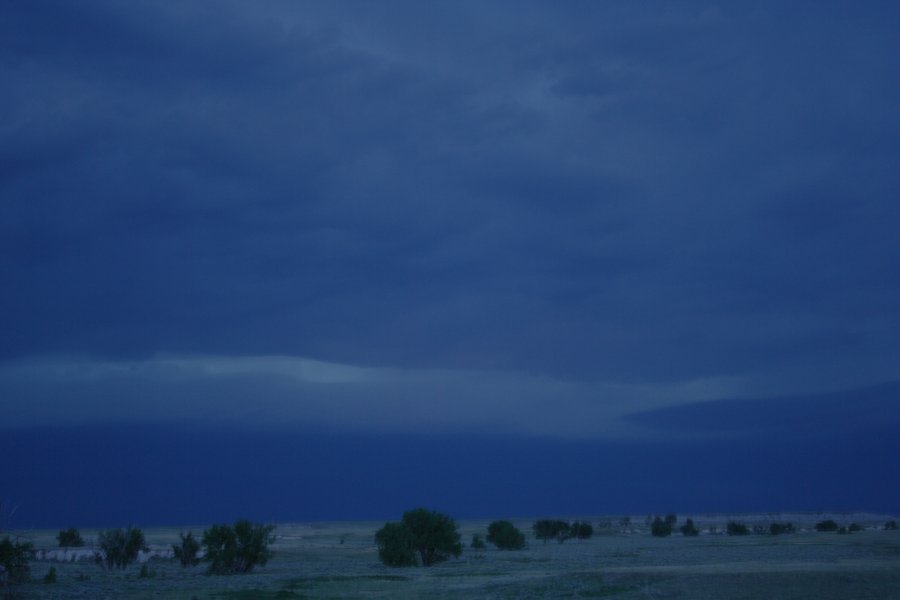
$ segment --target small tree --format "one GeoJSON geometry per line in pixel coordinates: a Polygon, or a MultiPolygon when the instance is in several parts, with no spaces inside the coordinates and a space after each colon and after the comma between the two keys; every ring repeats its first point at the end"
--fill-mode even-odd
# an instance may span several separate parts
{"type": "Polygon", "coordinates": [[[666,537],[672,534],[672,525],[658,516],[654,518],[651,524],[651,534],[656,537],[666,537]]]}
{"type": "Polygon", "coordinates": [[[423,507],[403,513],[402,521],[412,534],[413,542],[413,547],[418,554],[423,566],[427,567],[439,562],[446,560],[451,556],[459,557],[462,551],[459,535],[455,521],[450,517],[434,511],[429,511],[423,507]]]}
{"type": "Polygon", "coordinates": [[[829,519],[818,522],[815,526],[816,531],[821,532],[833,532],[838,530],[839,528],[838,524],[832,519],[829,519]]]}
{"type": "Polygon", "coordinates": [[[405,512],[400,522],[389,522],[376,532],[376,541],[379,551],[379,556],[383,563],[389,566],[399,567],[416,565],[416,557],[418,556],[422,566],[427,567],[447,559],[451,556],[458,557],[463,551],[456,525],[452,518],[437,512],[420,508],[405,512]]]}
{"type": "Polygon", "coordinates": [[[786,523],[774,522],[770,526],[769,531],[771,535],[789,534],[794,532],[794,528],[791,522],[786,523]]]}
{"type": "Polygon", "coordinates": [[[136,560],[141,550],[147,550],[144,534],[141,529],[130,526],[125,529],[118,528],[99,532],[98,541],[101,551],[100,560],[105,563],[108,570],[117,567],[123,569],[136,560]]]}
{"type": "Polygon", "coordinates": [[[680,530],[683,536],[690,537],[699,536],[699,529],[695,525],[692,518],[688,518],[685,523],[685,524],[680,527],[680,530]]]}
{"type": "Polygon", "coordinates": [[[480,534],[476,533],[472,535],[470,547],[474,549],[485,549],[486,545],[480,534]]]}
{"type": "Polygon", "coordinates": [[[570,527],[570,531],[572,536],[580,540],[588,539],[592,537],[594,532],[593,526],[588,522],[574,521],[570,527]]]}
{"type": "MultiPolygon", "coordinates": [[[[378,546],[379,559],[387,566],[398,567],[416,566],[416,560],[413,536],[409,529],[401,522],[389,522],[376,532],[375,540],[378,546]]],[[[473,547],[476,541],[473,537],[473,547]]],[[[485,543],[481,542],[482,548],[485,543]]],[[[481,541],[479,536],[478,541],[481,541]]]]}
{"type": "Polygon", "coordinates": [[[29,562],[34,556],[33,545],[29,542],[22,542],[14,540],[7,536],[0,540],[0,588],[6,598],[13,598],[13,586],[29,581],[30,567],[29,562]]]}
{"type": "Polygon", "coordinates": [[[80,547],[84,546],[84,542],[77,528],[72,527],[64,530],[60,530],[57,536],[59,547],[80,547]]]}
{"type": "Polygon", "coordinates": [[[525,535],[509,521],[505,520],[492,521],[488,529],[487,541],[495,545],[498,549],[505,550],[518,550],[525,547],[525,535]]]}
{"type": "Polygon", "coordinates": [[[886,522],[884,526],[884,530],[897,530],[898,526],[896,520],[891,520],[886,522]]]}
{"type": "Polygon", "coordinates": [[[731,536],[742,535],[749,535],[749,530],[747,525],[734,521],[728,521],[726,529],[727,534],[731,536]]]}
{"type": "Polygon", "coordinates": [[[233,527],[223,524],[215,525],[203,532],[202,544],[205,548],[205,560],[210,563],[208,573],[221,575],[251,572],[256,565],[263,566],[271,559],[273,553],[268,546],[276,540],[272,532],[276,529],[274,525],[255,524],[245,519],[239,519],[233,527]]]}
{"type": "Polygon", "coordinates": [[[179,533],[180,539],[180,544],[174,544],[172,545],[174,555],[180,562],[184,568],[197,565],[200,561],[198,554],[201,546],[199,542],[190,531],[186,536],[183,532],[179,533]]]}
{"type": "Polygon", "coordinates": [[[532,527],[535,537],[542,540],[546,543],[550,539],[556,539],[560,544],[571,537],[571,527],[568,521],[544,519],[535,522],[532,527]]]}

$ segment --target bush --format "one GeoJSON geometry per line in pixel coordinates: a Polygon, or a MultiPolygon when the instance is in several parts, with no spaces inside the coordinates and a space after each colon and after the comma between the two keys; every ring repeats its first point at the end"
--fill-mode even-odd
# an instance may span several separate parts
{"type": "Polygon", "coordinates": [[[60,530],[57,536],[59,547],[80,547],[84,546],[84,541],[81,536],[79,531],[75,528],[69,528],[64,530],[60,530]]]}
{"type": "Polygon", "coordinates": [[[525,535],[509,521],[505,520],[492,521],[488,528],[487,541],[495,545],[498,549],[505,550],[518,550],[525,547],[525,535]]]}
{"type": "Polygon", "coordinates": [[[862,528],[859,524],[855,523],[851,523],[848,527],[848,531],[851,532],[858,532],[862,530],[862,528]]]}
{"type": "Polygon", "coordinates": [[[570,527],[570,535],[580,540],[588,539],[592,537],[594,532],[593,526],[588,522],[574,521],[570,527]]]}
{"type": "Polygon", "coordinates": [[[387,566],[397,567],[416,566],[416,558],[412,533],[402,522],[389,522],[376,532],[376,540],[380,560],[387,566]]]}
{"type": "Polygon", "coordinates": [[[658,516],[654,518],[651,524],[651,534],[656,537],[666,537],[672,534],[672,525],[658,516]]]}
{"type": "Polygon", "coordinates": [[[699,536],[699,529],[695,525],[692,519],[688,518],[685,523],[685,524],[681,526],[680,530],[683,535],[688,537],[699,536]]]}
{"type": "Polygon", "coordinates": [[[136,560],[140,551],[147,550],[143,530],[130,526],[126,529],[114,529],[98,532],[98,542],[101,550],[100,559],[101,563],[105,562],[106,566],[110,570],[115,567],[123,569],[136,560]]]}
{"type": "Polygon", "coordinates": [[[248,520],[242,519],[235,522],[233,527],[223,524],[215,525],[203,532],[202,544],[205,549],[204,559],[210,563],[208,573],[220,575],[244,573],[250,573],[256,565],[264,566],[273,555],[268,546],[274,541],[274,525],[253,524],[248,520]]]}
{"type": "Polygon", "coordinates": [[[376,540],[379,550],[379,557],[385,565],[399,567],[416,565],[416,558],[418,554],[422,566],[427,567],[448,559],[451,555],[457,557],[463,552],[456,524],[452,518],[437,512],[419,508],[404,513],[401,522],[388,522],[376,534],[376,540]]]}
{"type": "Polygon", "coordinates": [[[4,590],[7,597],[13,597],[11,588],[16,585],[29,581],[30,568],[29,561],[33,558],[34,552],[32,543],[26,542],[12,541],[8,536],[0,540],[0,589],[4,590]]]}
{"type": "Polygon", "coordinates": [[[156,576],[156,572],[150,569],[148,563],[144,563],[141,567],[138,577],[142,579],[152,578],[156,576]]]}
{"type": "Polygon", "coordinates": [[[550,539],[556,539],[560,544],[572,536],[570,524],[566,521],[545,519],[541,520],[535,522],[532,527],[535,537],[542,540],[546,543],[550,539]]]}
{"type": "Polygon", "coordinates": [[[193,536],[191,531],[185,537],[184,533],[179,533],[181,543],[172,545],[174,555],[180,562],[183,567],[196,566],[200,561],[198,554],[200,550],[200,543],[193,536]]]}
{"type": "Polygon", "coordinates": [[[838,524],[833,520],[830,519],[819,522],[815,526],[816,531],[821,532],[833,532],[839,529],[838,524]]]}
{"type": "Polygon", "coordinates": [[[726,531],[727,535],[733,536],[742,535],[749,535],[749,529],[745,524],[733,521],[729,521],[726,527],[726,531]]]}
{"type": "Polygon", "coordinates": [[[475,533],[477,534],[473,534],[471,543],[470,547],[474,549],[485,549],[486,545],[480,534],[475,533]]]}
{"type": "Polygon", "coordinates": [[[769,529],[771,535],[789,534],[794,532],[794,528],[791,522],[786,523],[772,522],[769,529]]]}
{"type": "Polygon", "coordinates": [[[887,522],[886,522],[884,526],[884,530],[897,530],[898,528],[896,520],[892,520],[887,522]]]}
{"type": "Polygon", "coordinates": [[[47,573],[42,580],[44,584],[53,584],[57,583],[57,572],[54,564],[47,573]]]}

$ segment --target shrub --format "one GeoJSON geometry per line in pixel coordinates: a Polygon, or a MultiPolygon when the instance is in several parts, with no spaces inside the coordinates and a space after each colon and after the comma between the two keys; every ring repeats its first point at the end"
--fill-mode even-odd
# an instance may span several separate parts
{"type": "Polygon", "coordinates": [[[680,531],[684,536],[689,537],[698,536],[700,531],[695,525],[692,519],[688,518],[685,523],[685,524],[681,526],[680,531]]]}
{"type": "Polygon", "coordinates": [[[858,532],[862,530],[862,528],[859,524],[855,523],[851,523],[848,527],[848,531],[851,532],[858,532]]]}
{"type": "Polygon", "coordinates": [[[570,527],[571,536],[581,540],[592,538],[594,531],[593,526],[588,522],[583,522],[575,521],[570,527]]]}
{"type": "Polygon", "coordinates": [[[733,536],[740,535],[749,535],[749,529],[745,524],[733,521],[729,521],[726,527],[726,531],[727,535],[733,536]]]}
{"type": "Polygon", "coordinates": [[[571,527],[568,521],[544,519],[535,522],[532,527],[535,537],[542,540],[546,543],[550,539],[556,539],[560,544],[571,537],[571,527]]]}
{"type": "Polygon", "coordinates": [[[143,533],[141,529],[130,526],[126,529],[113,529],[99,532],[98,541],[101,551],[98,562],[105,563],[108,570],[116,567],[123,569],[136,560],[140,551],[147,549],[143,533]]]}
{"type": "Polygon", "coordinates": [[[884,526],[884,530],[897,530],[898,528],[896,520],[892,520],[887,522],[886,522],[884,526]]]}
{"type": "Polygon", "coordinates": [[[141,567],[138,577],[144,579],[148,578],[152,578],[156,576],[156,572],[150,569],[148,563],[144,563],[141,567]]]}
{"type": "MultiPolygon", "coordinates": [[[[412,534],[404,524],[399,522],[389,522],[376,532],[376,540],[380,560],[387,566],[397,567],[416,566],[416,557],[413,545],[414,540],[412,534]]],[[[482,548],[485,543],[481,542],[482,548]]]]}
{"type": "Polygon", "coordinates": [[[234,527],[223,524],[215,525],[203,532],[202,544],[205,549],[204,559],[210,563],[208,573],[217,575],[248,573],[257,565],[264,566],[273,555],[268,546],[274,541],[274,525],[254,524],[244,518],[235,522],[234,527]]]}
{"type": "Polygon", "coordinates": [[[186,536],[182,533],[179,533],[181,543],[172,545],[174,555],[180,562],[183,567],[195,566],[201,561],[198,555],[200,548],[200,544],[190,531],[186,536]]]}
{"type": "Polygon", "coordinates": [[[388,522],[376,534],[376,540],[379,550],[379,557],[385,565],[398,567],[407,566],[415,566],[417,554],[422,565],[426,567],[448,559],[450,555],[457,557],[463,552],[455,521],[446,515],[420,508],[405,512],[400,522],[388,522]]]}
{"type": "Polygon", "coordinates": [[[816,531],[821,532],[833,532],[839,529],[838,524],[833,520],[830,519],[819,522],[815,526],[816,531]]]}
{"type": "Polygon", "coordinates": [[[480,534],[475,533],[477,534],[473,534],[471,543],[470,547],[474,549],[482,549],[486,548],[486,545],[480,534]]]}
{"type": "Polygon", "coordinates": [[[789,521],[788,523],[772,522],[769,529],[771,535],[776,535],[793,533],[794,529],[793,525],[789,521]]]}
{"type": "Polygon", "coordinates": [[[57,583],[57,572],[54,564],[47,573],[42,580],[44,584],[52,584],[57,583]]]}
{"type": "Polygon", "coordinates": [[[33,558],[34,552],[32,543],[26,542],[13,541],[8,536],[0,540],[0,589],[5,590],[6,596],[11,598],[13,595],[11,590],[13,586],[27,582],[29,578],[30,568],[29,561],[33,558]]]}
{"type": "Polygon", "coordinates": [[[59,547],[80,547],[84,546],[84,541],[81,536],[79,531],[75,528],[69,528],[64,530],[60,530],[57,536],[59,547]]]}
{"type": "Polygon", "coordinates": [[[509,521],[505,520],[492,521],[488,528],[487,541],[495,545],[498,549],[505,550],[518,550],[525,547],[525,535],[509,521]]]}
{"type": "Polygon", "coordinates": [[[666,537],[672,534],[672,525],[658,516],[654,518],[651,524],[651,534],[656,537],[666,537]]]}

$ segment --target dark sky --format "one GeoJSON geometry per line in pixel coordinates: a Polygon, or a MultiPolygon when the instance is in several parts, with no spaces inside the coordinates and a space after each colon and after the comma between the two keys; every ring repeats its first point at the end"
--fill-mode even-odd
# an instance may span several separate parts
{"type": "Polygon", "coordinates": [[[3,2],[0,28],[0,453],[14,457],[16,477],[0,477],[0,499],[20,506],[17,516],[27,524],[202,521],[205,514],[283,519],[382,517],[425,502],[465,515],[861,508],[900,512],[900,482],[880,476],[900,467],[900,293],[900,6],[895,2],[314,2],[76,2],[3,2]],[[541,485],[554,471],[593,482],[565,495],[541,485]],[[200,488],[192,504],[162,491],[188,478],[200,488]],[[48,499],[64,469],[69,499],[48,499]],[[272,493],[264,499],[248,493],[247,476],[272,493]],[[365,502],[345,500],[355,485],[366,489],[365,502]]]}

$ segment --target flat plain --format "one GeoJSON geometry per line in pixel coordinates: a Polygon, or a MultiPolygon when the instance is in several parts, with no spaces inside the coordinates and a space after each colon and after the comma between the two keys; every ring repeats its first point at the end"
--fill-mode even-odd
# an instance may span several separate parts
{"type": "MultiPolygon", "coordinates": [[[[512,519],[528,538],[528,548],[519,551],[477,550],[467,547],[474,533],[485,535],[488,521],[458,521],[465,548],[462,556],[429,568],[387,568],[379,562],[373,534],[384,522],[345,522],[277,525],[273,560],[249,575],[206,576],[204,565],[184,569],[171,556],[170,548],[182,530],[200,534],[204,527],[156,528],[144,530],[152,552],[142,558],[149,576],[140,577],[140,563],[123,570],[105,571],[86,558],[92,549],[64,555],[56,548],[55,531],[25,532],[25,538],[35,542],[39,558],[31,563],[34,582],[19,587],[17,597],[47,599],[91,598],[166,599],[384,598],[489,599],[570,598],[661,599],[900,599],[900,532],[880,529],[888,517],[862,514],[829,515],[842,524],[859,523],[864,530],[845,535],[813,531],[812,523],[828,514],[716,515],[694,517],[703,534],[688,538],[676,533],[664,539],[651,536],[642,516],[631,517],[633,525],[620,526],[617,518],[593,518],[597,531],[590,540],[542,543],[531,535],[532,519],[512,519]],[[721,533],[727,520],[762,525],[775,521],[792,521],[799,530],[794,534],[730,536],[721,533]],[[56,583],[40,582],[52,566],[56,568],[56,583]]],[[[90,545],[97,531],[81,530],[90,545]]]]}

